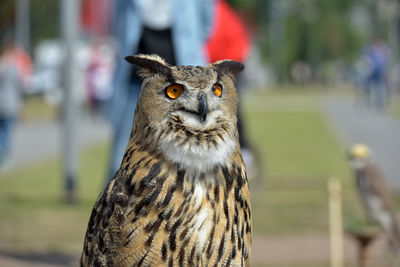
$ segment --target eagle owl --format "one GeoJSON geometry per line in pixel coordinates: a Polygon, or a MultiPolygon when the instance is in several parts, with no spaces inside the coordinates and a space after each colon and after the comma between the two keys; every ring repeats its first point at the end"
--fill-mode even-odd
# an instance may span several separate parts
{"type": "Polygon", "coordinates": [[[236,115],[238,98],[234,84],[234,76],[244,68],[243,64],[229,59],[205,66],[171,66],[156,55],[137,55],[126,57],[127,61],[137,66],[139,75],[143,78],[142,90],[136,110],[129,142],[120,168],[95,203],[88,225],[81,260],[81,266],[248,266],[250,251],[252,226],[248,184],[245,169],[239,147],[236,115]]]}
{"type": "Polygon", "coordinates": [[[350,148],[348,153],[351,166],[355,175],[357,188],[360,194],[368,219],[373,222],[382,226],[385,231],[391,246],[397,253],[400,253],[400,229],[394,212],[391,206],[391,200],[389,191],[386,186],[383,176],[375,165],[371,156],[371,152],[367,146],[363,144],[355,144],[350,148]]]}

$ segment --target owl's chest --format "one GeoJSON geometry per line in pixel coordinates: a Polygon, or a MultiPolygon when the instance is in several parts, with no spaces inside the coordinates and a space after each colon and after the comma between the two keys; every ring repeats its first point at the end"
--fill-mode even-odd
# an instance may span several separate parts
{"type": "MultiPolygon", "coordinates": [[[[129,247],[135,250],[138,255],[148,252],[146,259],[148,263],[167,264],[181,262],[188,266],[198,263],[218,265],[229,262],[231,266],[238,265],[243,260],[242,253],[245,245],[244,230],[247,224],[239,214],[239,204],[235,203],[234,188],[228,193],[221,185],[213,184],[208,186],[203,183],[184,184],[178,187],[173,186],[153,202],[145,213],[127,228],[126,235],[130,236],[129,247]],[[138,247],[143,247],[143,251],[138,251],[138,247]],[[169,205],[164,205],[167,198],[169,205]],[[133,230],[135,234],[129,234],[133,230]]],[[[131,221],[135,218],[127,218],[131,221]]]]}

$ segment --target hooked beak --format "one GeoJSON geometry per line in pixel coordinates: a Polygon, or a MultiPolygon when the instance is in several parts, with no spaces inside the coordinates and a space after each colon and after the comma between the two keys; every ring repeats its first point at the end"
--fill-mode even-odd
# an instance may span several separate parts
{"type": "Polygon", "coordinates": [[[208,111],[208,109],[205,94],[203,93],[202,92],[199,96],[199,111],[198,111],[200,118],[200,119],[203,124],[206,120],[207,115],[208,111]]]}

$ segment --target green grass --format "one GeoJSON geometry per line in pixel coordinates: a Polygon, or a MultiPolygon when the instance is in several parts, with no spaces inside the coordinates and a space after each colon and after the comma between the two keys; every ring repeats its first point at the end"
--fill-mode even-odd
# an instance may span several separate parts
{"type": "Polygon", "coordinates": [[[327,182],[330,177],[337,177],[342,180],[344,189],[344,209],[346,215],[359,216],[360,212],[358,201],[344,153],[344,148],[338,142],[328,122],[322,113],[319,105],[321,96],[319,91],[297,91],[290,90],[283,93],[274,91],[260,92],[251,95],[245,99],[246,121],[255,146],[262,154],[262,162],[265,167],[265,180],[263,190],[253,198],[253,207],[255,234],[274,235],[304,234],[320,232],[326,233],[328,229],[328,219],[327,182]]]}
{"type": "Polygon", "coordinates": [[[400,119],[400,96],[398,95],[393,95],[390,101],[389,112],[395,117],[399,119],[400,119]]]}
{"type": "Polygon", "coordinates": [[[25,97],[23,104],[20,115],[20,120],[24,122],[29,122],[39,120],[44,120],[55,119],[59,111],[59,107],[50,105],[41,97],[37,96],[31,96],[26,98],[25,97]]]}
{"type": "MultiPolygon", "coordinates": [[[[254,145],[261,154],[265,172],[265,178],[262,189],[253,196],[252,205],[255,234],[272,235],[282,235],[316,233],[327,234],[328,218],[326,184],[328,178],[334,176],[339,177],[343,180],[344,190],[345,215],[357,213],[358,195],[354,193],[342,147],[336,140],[328,123],[321,112],[319,105],[320,96],[318,91],[286,91],[252,92],[244,101],[246,123],[254,145]]],[[[67,205],[63,200],[63,187],[62,166],[59,160],[55,159],[33,166],[24,168],[6,175],[0,173],[0,245],[16,251],[49,251],[75,254],[80,251],[91,208],[103,185],[108,149],[107,145],[98,145],[83,150],[79,175],[79,202],[75,205],[67,205]]]]}
{"type": "Polygon", "coordinates": [[[107,146],[103,145],[98,145],[85,150],[81,156],[82,160],[79,175],[78,190],[79,200],[76,205],[66,204],[63,197],[63,185],[62,166],[59,160],[50,160],[32,167],[28,167],[11,173],[0,175],[0,219],[0,245],[6,245],[10,249],[18,251],[28,250],[37,252],[46,251],[69,253],[76,253],[81,247],[85,229],[89,218],[91,209],[104,181],[107,146]]]}

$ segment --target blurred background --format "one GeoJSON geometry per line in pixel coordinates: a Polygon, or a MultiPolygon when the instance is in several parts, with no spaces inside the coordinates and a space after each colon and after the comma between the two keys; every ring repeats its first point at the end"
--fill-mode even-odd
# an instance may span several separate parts
{"type": "MultiPolygon", "coordinates": [[[[242,149],[250,177],[254,228],[252,266],[396,266],[397,253],[386,244],[388,236],[378,222],[370,222],[356,183],[356,173],[348,158],[348,147],[355,143],[365,143],[369,148],[371,161],[387,185],[391,211],[395,218],[400,209],[400,0],[230,0],[226,1],[208,1],[210,13],[209,25],[197,51],[205,64],[225,57],[243,61],[247,69],[239,78],[241,135],[244,139],[242,149]],[[330,181],[342,188],[338,195],[327,187],[330,181]],[[367,251],[359,250],[363,240],[373,240],[367,251]],[[220,52],[232,46],[232,52],[220,52]]],[[[153,30],[147,17],[163,17],[156,13],[173,7],[156,8],[156,1],[110,0],[0,0],[0,266],[76,266],[79,258],[92,206],[113,170],[112,161],[121,162],[114,154],[120,130],[110,118],[120,88],[115,86],[126,63],[122,57],[142,51],[149,51],[142,36],[153,30]],[[135,47],[129,36],[135,33],[135,16],[120,10],[128,10],[131,2],[141,3],[142,34],[135,47]]],[[[181,64],[172,16],[167,16],[164,21],[158,22],[168,28],[156,28],[155,32],[167,32],[174,51],[171,63],[181,64]]],[[[126,111],[131,112],[133,118],[134,105],[126,104],[126,111]]]]}

